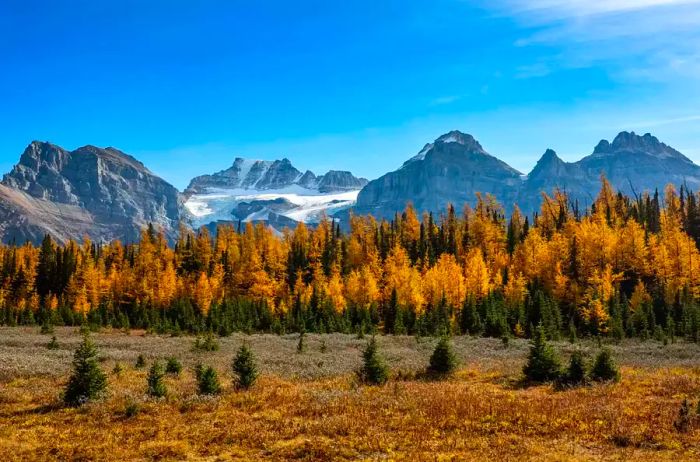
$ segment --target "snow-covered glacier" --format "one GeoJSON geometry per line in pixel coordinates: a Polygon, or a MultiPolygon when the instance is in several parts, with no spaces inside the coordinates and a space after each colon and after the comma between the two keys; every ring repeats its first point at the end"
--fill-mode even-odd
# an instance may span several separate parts
{"type": "Polygon", "coordinates": [[[231,222],[266,221],[278,227],[301,222],[311,223],[319,221],[324,214],[328,216],[353,206],[360,191],[368,180],[357,178],[347,171],[330,171],[320,177],[309,171],[303,173],[292,166],[288,159],[272,161],[253,160],[237,158],[231,167],[216,173],[194,178],[185,192],[185,207],[189,214],[193,226],[199,227],[218,222],[231,222]]]}
{"type": "Polygon", "coordinates": [[[356,201],[359,190],[344,191],[331,193],[322,193],[317,190],[304,188],[296,185],[274,190],[231,189],[213,188],[201,194],[193,194],[186,200],[185,205],[192,217],[193,225],[197,227],[220,221],[269,221],[271,214],[282,216],[298,222],[312,223],[319,221],[323,214],[332,215],[341,210],[351,207],[356,201]]]}

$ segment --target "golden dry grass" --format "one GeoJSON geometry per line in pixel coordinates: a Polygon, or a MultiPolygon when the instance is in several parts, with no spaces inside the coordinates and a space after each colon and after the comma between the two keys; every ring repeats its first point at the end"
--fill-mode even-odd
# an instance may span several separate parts
{"type": "MultiPolygon", "coordinates": [[[[700,368],[664,351],[654,365],[636,365],[631,357],[625,363],[622,383],[555,392],[550,386],[520,388],[516,386],[524,344],[505,350],[503,358],[492,358],[495,367],[487,368],[461,353],[463,367],[455,378],[447,382],[393,381],[381,388],[357,386],[351,373],[339,371],[327,374],[287,374],[288,366],[263,364],[264,376],[250,392],[232,391],[228,366],[216,355],[229,353],[201,354],[201,359],[217,364],[226,391],[216,398],[197,397],[190,364],[189,339],[181,339],[187,368],[180,378],[168,378],[169,398],[153,401],[145,396],[146,371],[127,366],[120,376],[110,374],[108,398],[80,409],[61,408],[58,396],[67,378],[63,368],[57,374],[5,373],[0,384],[0,460],[452,460],[700,460],[700,428],[680,434],[672,426],[683,397],[700,398],[700,368]],[[135,402],[141,409],[134,417],[126,417],[125,408],[135,402]]],[[[329,340],[328,362],[354,362],[355,358],[340,346],[357,342],[351,336],[329,340]]],[[[411,363],[407,347],[415,344],[401,339],[381,338],[386,350],[397,356],[392,363],[411,363]]],[[[99,335],[103,351],[112,351],[113,344],[125,341],[121,336],[99,335]]],[[[47,350],[21,348],[21,341],[12,347],[20,355],[45,355],[47,350]]],[[[279,341],[276,337],[261,336],[252,342],[256,350],[279,341]]],[[[294,352],[294,337],[288,338],[290,365],[305,360],[294,352]]],[[[485,341],[480,352],[484,357],[496,356],[497,346],[485,341]]],[[[133,336],[128,340],[131,347],[157,339],[133,336]]],[[[115,361],[110,354],[102,364],[109,372],[115,361]]],[[[318,355],[310,341],[309,356],[318,355]]],[[[64,343],[69,340],[68,332],[61,332],[64,343]]],[[[2,337],[0,344],[16,341],[2,337]]],[[[57,365],[66,359],[57,355],[57,365]]],[[[268,361],[267,352],[258,355],[268,361]]]]}

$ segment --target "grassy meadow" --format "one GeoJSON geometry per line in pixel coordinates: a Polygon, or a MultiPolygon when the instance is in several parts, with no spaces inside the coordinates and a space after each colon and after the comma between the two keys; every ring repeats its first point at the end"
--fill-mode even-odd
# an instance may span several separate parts
{"type": "MultiPolygon", "coordinates": [[[[437,339],[396,336],[378,336],[380,350],[391,369],[391,379],[385,386],[362,386],[355,377],[367,340],[344,334],[307,335],[305,352],[297,352],[298,335],[236,335],[218,339],[218,351],[194,350],[192,337],[167,337],[107,330],[92,335],[99,349],[101,367],[108,375],[108,396],[75,409],[63,406],[60,396],[70,373],[73,352],[82,339],[77,328],[55,328],[58,349],[46,348],[53,335],[40,334],[38,327],[0,328],[0,460],[521,460],[700,460],[700,425],[694,420],[686,431],[678,431],[674,425],[684,397],[695,406],[700,398],[700,345],[680,341],[666,345],[659,342],[630,340],[610,347],[622,369],[622,381],[557,391],[552,385],[524,386],[521,380],[529,343],[524,340],[511,340],[507,346],[497,339],[458,337],[452,341],[461,366],[454,377],[438,382],[421,378],[437,339]],[[232,386],[231,361],[242,342],[247,342],[255,354],[262,376],[251,390],[239,391],[232,386]],[[146,376],[153,361],[176,356],[185,367],[179,377],[167,376],[168,396],[157,400],[146,395],[146,376]],[[193,370],[197,362],[215,367],[224,389],[219,396],[198,396],[193,370]],[[146,368],[135,368],[139,354],[145,356],[146,368]],[[123,365],[120,373],[113,372],[117,363],[123,365]]],[[[555,342],[564,364],[573,350],[582,349],[589,360],[599,351],[596,341],[555,342]]]]}

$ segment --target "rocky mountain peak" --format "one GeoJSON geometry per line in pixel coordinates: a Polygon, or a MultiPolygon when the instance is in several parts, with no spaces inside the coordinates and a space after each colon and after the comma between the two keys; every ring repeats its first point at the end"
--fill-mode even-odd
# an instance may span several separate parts
{"type": "Polygon", "coordinates": [[[625,153],[643,154],[663,158],[676,158],[681,160],[688,161],[688,159],[676,150],[661,142],[654,136],[649,133],[642,135],[638,135],[634,132],[623,131],[616,136],[612,143],[605,140],[600,141],[594,150],[593,155],[601,156],[625,153]]]}
{"type": "Polygon", "coordinates": [[[599,154],[603,154],[610,153],[611,151],[611,146],[609,141],[604,139],[598,143],[594,149],[593,153],[594,155],[599,154]]]}
{"type": "Polygon", "coordinates": [[[378,217],[388,217],[399,211],[403,210],[408,202],[412,202],[417,210],[439,212],[449,203],[461,205],[476,203],[477,193],[489,192],[506,203],[513,203],[518,186],[522,182],[521,173],[487,152],[473,136],[457,131],[452,131],[440,137],[428,145],[417,155],[405,162],[401,168],[368,183],[359,193],[355,209],[356,213],[370,213],[378,217]]]}
{"type": "Polygon", "coordinates": [[[70,151],[50,143],[34,141],[26,148],[17,165],[3,177],[2,186],[6,189],[4,211],[21,210],[34,221],[31,226],[17,222],[14,233],[33,239],[40,237],[42,232],[49,232],[56,237],[80,240],[86,235],[98,240],[115,238],[133,240],[137,238],[141,229],[150,223],[165,230],[169,237],[173,237],[180,218],[181,199],[177,189],[151,173],[143,164],[132,157],[114,148],[105,149],[89,145],[70,151]],[[63,223],[75,219],[76,223],[63,223]]]}
{"type": "Polygon", "coordinates": [[[623,131],[618,134],[613,141],[611,148],[616,151],[623,150],[633,150],[656,151],[662,149],[664,145],[655,137],[648,133],[642,136],[637,135],[633,132],[629,132],[623,131]]]}
{"type": "Polygon", "coordinates": [[[541,163],[549,163],[554,162],[561,161],[556,152],[552,149],[548,148],[542,156],[538,162],[538,164],[541,163]]]}
{"type": "Polygon", "coordinates": [[[236,158],[232,166],[228,169],[209,175],[204,175],[194,178],[185,191],[185,195],[202,194],[213,189],[238,189],[264,191],[269,190],[279,190],[294,186],[298,186],[310,190],[317,190],[322,193],[337,191],[359,190],[366,184],[367,180],[355,177],[349,172],[331,171],[324,175],[318,176],[308,170],[303,173],[294,167],[291,161],[287,158],[271,161],[254,160],[241,158],[236,158]]]}
{"type": "MultiPolygon", "coordinates": [[[[37,172],[42,166],[52,169],[57,170],[62,168],[66,161],[68,152],[60,147],[48,142],[36,141],[32,141],[25,149],[18,163],[13,171],[24,169],[30,169],[37,172]]],[[[13,174],[9,173],[6,177],[13,174]]]]}
{"type": "Polygon", "coordinates": [[[348,171],[341,171],[331,170],[324,175],[318,178],[318,190],[323,193],[335,191],[346,191],[359,190],[367,184],[368,180],[364,178],[358,178],[348,171]]]}
{"type": "Polygon", "coordinates": [[[480,152],[484,152],[483,148],[477,140],[471,135],[463,133],[457,130],[454,130],[450,132],[439,137],[434,143],[456,143],[461,145],[471,151],[480,152]]]}
{"type": "Polygon", "coordinates": [[[558,156],[555,151],[551,149],[547,149],[538,161],[535,166],[531,174],[536,174],[540,172],[546,171],[550,171],[565,163],[558,156]]]}
{"type": "Polygon", "coordinates": [[[419,153],[405,162],[404,166],[408,165],[416,161],[420,161],[424,160],[429,152],[433,151],[436,146],[446,146],[454,143],[463,146],[467,152],[482,154],[486,154],[486,152],[477,140],[473,136],[457,130],[453,130],[439,137],[432,143],[427,143],[419,153]]]}
{"type": "Polygon", "coordinates": [[[579,175],[577,164],[570,164],[565,162],[551,149],[547,149],[538,161],[530,173],[525,178],[524,191],[520,191],[518,201],[521,209],[529,209],[539,198],[539,193],[543,190],[548,192],[553,189],[567,186],[569,178],[579,175]],[[540,190],[535,192],[531,191],[530,188],[536,188],[540,190]]]}

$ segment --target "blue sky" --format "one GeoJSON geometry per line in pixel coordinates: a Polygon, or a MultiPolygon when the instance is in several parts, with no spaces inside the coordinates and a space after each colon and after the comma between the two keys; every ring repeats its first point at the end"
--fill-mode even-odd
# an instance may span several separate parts
{"type": "Polygon", "coordinates": [[[569,161],[590,153],[599,139],[611,139],[620,129],[650,132],[700,162],[700,0],[569,0],[293,1],[55,1],[1,2],[0,17],[0,171],[8,171],[31,139],[48,140],[71,149],[87,144],[117,147],[141,159],[148,167],[182,189],[193,175],[226,169],[236,156],[272,159],[288,156],[299,169],[347,169],[371,179],[395,168],[441,134],[455,128],[473,134],[488,151],[526,173],[549,146],[569,161]]]}

